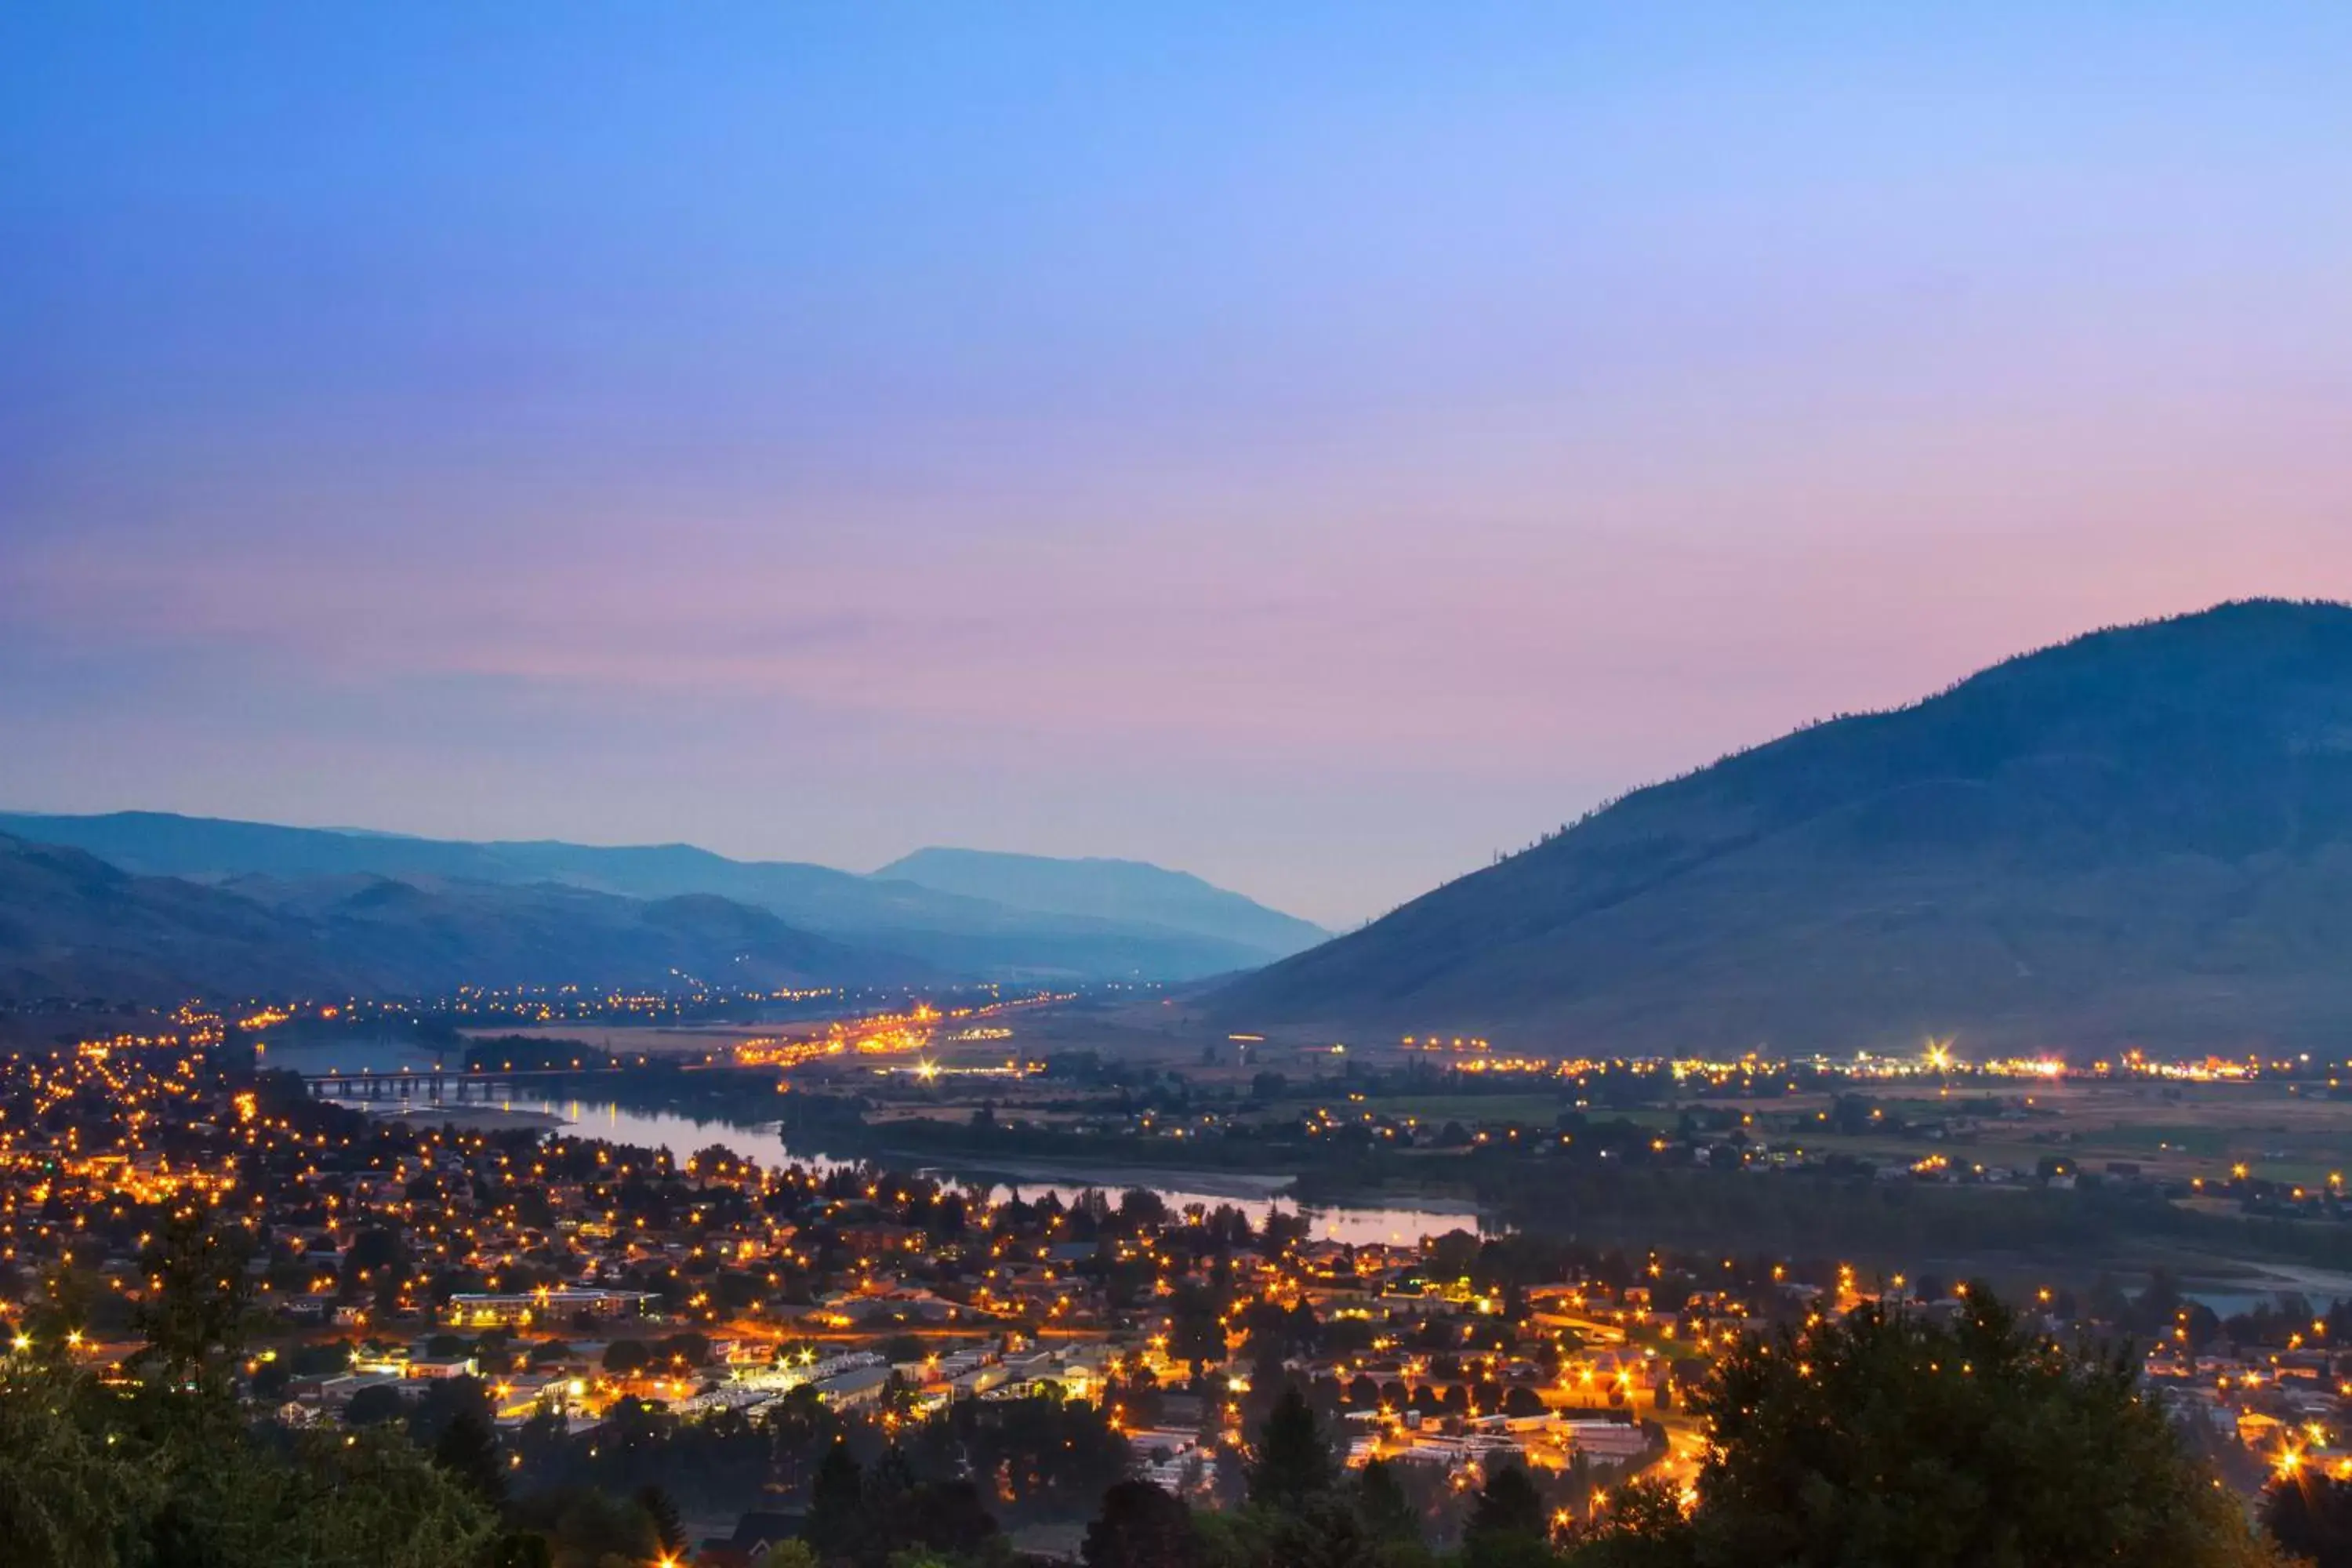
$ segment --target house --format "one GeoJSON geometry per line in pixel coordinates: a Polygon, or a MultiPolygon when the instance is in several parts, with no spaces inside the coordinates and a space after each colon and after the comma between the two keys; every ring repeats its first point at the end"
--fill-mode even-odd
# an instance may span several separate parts
{"type": "Polygon", "coordinates": [[[778,1544],[800,1538],[804,1525],[804,1514],[773,1511],[753,1511],[741,1514],[730,1537],[706,1539],[697,1554],[696,1561],[706,1568],[751,1568],[765,1562],[778,1544]]]}
{"type": "Polygon", "coordinates": [[[405,1364],[405,1376],[414,1379],[440,1380],[478,1376],[478,1361],[472,1356],[422,1356],[411,1358],[405,1364]]]}
{"type": "Polygon", "coordinates": [[[893,1375],[890,1368],[886,1364],[854,1368],[811,1384],[814,1392],[829,1407],[838,1410],[853,1408],[877,1401],[893,1375]]]}
{"type": "Polygon", "coordinates": [[[562,1289],[509,1294],[457,1294],[451,1297],[447,1309],[448,1322],[457,1327],[524,1326],[534,1322],[555,1322],[583,1315],[592,1318],[625,1318],[641,1316],[656,1298],[649,1293],[596,1289],[562,1289]]]}

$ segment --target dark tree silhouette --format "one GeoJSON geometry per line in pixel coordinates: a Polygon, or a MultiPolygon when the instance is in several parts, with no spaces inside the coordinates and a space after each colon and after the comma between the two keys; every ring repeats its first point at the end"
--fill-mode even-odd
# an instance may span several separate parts
{"type": "Polygon", "coordinates": [[[659,1485],[647,1485],[636,1493],[636,1501],[652,1523],[656,1540],[666,1554],[674,1557],[683,1553],[688,1544],[687,1535],[679,1511],[675,1502],[659,1485]]]}
{"type": "Polygon", "coordinates": [[[2237,1568],[2277,1561],[2215,1479],[2186,1453],[2160,1409],[2138,1397],[2137,1370],[2128,1355],[2065,1346],[2023,1330],[2013,1313],[1978,1284],[1951,1324],[1874,1307],[1736,1346],[1690,1403],[1706,1426],[1711,1449],[1688,1517],[1634,1488],[1643,1516],[1603,1531],[1591,1563],[1682,1563],[1708,1568],[1769,1563],[1780,1568],[1826,1568],[1860,1563],[1906,1564],[2160,1563],[2170,1568],[2237,1568]]]}
{"type": "Polygon", "coordinates": [[[1248,1472],[1248,1498],[1252,1503],[1295,1512],[1303,1509],[1308,1499],[1331,1489],[1337,1480],[1337,1468],[1320,1424],[1301,1392],[1295,1385],[1286,1387],[1261,1429],[1248,1472]]]}
{"type": "Polygon", "coordinates": [[[2261,1521],[2273,1538],[2287,1551],[2313,1562],[2316,1568],[2352,1568],[2352,1484],[2300,1470],[2276,1479],[2264,1494],[2261,1510],[2261,1521]]]}
{"type": "Polygon", "coordinates": [[[919,1483],[908,1495],[897,1517],[885,1522],[884,1533],[894,1553],[912,1547],[961,1561],[982,1554],[999,1528],[972,1482],[957,1479],[919,1483]]]}
{"type": "Polygon", "coordinates": [[[435,1465],[472,1490],[473,1494],[492,1509],[502,1507],[506,1500],[505,1467],[491,1427],[471,1411],[460,1411],[443,1428],[431,1451],[435,1465]]]}
{"type": "Polygon", "coordinates": [[[1525,1469],[1517,1465],[1507,1464],[1497,1467],[1488,1477],[1474,1506],[1466,1532],[1473,1537],[1519,1537],[1540,1540],[1547,1532],[1547,1522],[1541,1497],[1525,1469]]]}
{"type": "Polygon", "coordinates": [[[193,1210],[171,1217],[144,1259],[145,1270],[153,1282],[133,1319],[166,1381],[217,1392],[225,1390],[249,1312],[250,1283],[244,1266],[248,1246],[242,1236],[193,1210]]]}
{"type": "Polygon", "coordinates": [[[1088,1527],[1081,1554],[1087,1568],[1196,1568],[1201,1555],[1188,1508],[1183,1502],[1150,1482],[1130,1479],[1115,1484],[1105,1493],[1100,1516],[1088,1527]]]}
{"type": "Polygon", "coordinates": [[[1421,1521],[1389,1462],[1375,1458],[1365,1465],[1356,1482],[1356,1509],[1366,1531],[1375,1541],[1385,1543],[1418,1540],[1421,1521]]]}
{"type": "Polygon", "coordinates": [[[344,1406],[344,1419],[351,1426],[363,1427],[398,1421],[405,1413],[405,1403],[398,1390],[387,1384],[371,1384],[357,1391],[344,1406]]]}
{"type": "Polygon", "coordinates": [[[827,1562],[854,1556],[860,1547],[865,1528],[865,1486],[863,1470],[843,1440],[836,1438],[816,1470],[812,1484],[810,1507],[805,1528],[806,1539],[819,1558],[827,1562]]]}
{"type": "Polygon", "coordinates": [[[551,1568],[552,1557],[548,1539],[538,1531],[510,1531],[495,1539],[489,1547],[487,1561],[488,1568],[551,1568]]]}
{"type": "Polygon", "coordinates": [[[1380,1546],[1366,1530],[1349,1500],[1328,1491],[1309,1496],[1297,1510],[1278,1516],[1269,1535],[1270,1561],[1286,1568],[1376,1568],[1381,1559],[1380,1546]]]}

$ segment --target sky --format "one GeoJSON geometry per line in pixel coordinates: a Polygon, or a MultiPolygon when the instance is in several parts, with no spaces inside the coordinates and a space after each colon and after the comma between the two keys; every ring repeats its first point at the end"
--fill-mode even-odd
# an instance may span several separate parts
{"type": "Polygon", "coordinates": [[[0,9],[0,806],[66,812],[142,808],[461,837],[696,842],[730,854],[871,868],[924,843],[1158,860],[1339,927],[1375,914],[1620,793],[1828,713],[1900,703],[2001,657],[2092,627],[2251,595],[2352,595],[2352,6],[2306,5],[167,5],[32,0],[0,9]]]}

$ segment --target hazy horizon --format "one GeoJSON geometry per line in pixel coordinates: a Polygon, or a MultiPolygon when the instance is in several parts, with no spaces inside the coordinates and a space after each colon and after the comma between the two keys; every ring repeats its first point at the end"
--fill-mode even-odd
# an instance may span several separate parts
{"type": "Polygon", "coordinates": [[[143,809],[458,837],[670,843],[867,869],[926,844],[1155,861],[1341,929],[1529,840],[1602,798],[1836,711],[1898,705],[2003,658],[2095,627],[2258,595],[2352,597],[2352,12],[2294,5],[2175,15],[2126,6],[1622,14],[1524,8],[964,15],[416,6],[371,16],[223,5],[196,12],[28,6],[0,26],[0,805],[39,812],[143,809]]]}

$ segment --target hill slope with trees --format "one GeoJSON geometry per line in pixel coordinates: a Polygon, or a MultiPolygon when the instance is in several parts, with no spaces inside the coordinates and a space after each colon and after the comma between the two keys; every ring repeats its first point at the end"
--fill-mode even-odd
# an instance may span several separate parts
{"type": "Polygon", "coordinates": [[[1369,927],[1224,987],[1212,1008],[1237,1025],[1496,1034],[1512,1043],[1591,1049],[1904,1048],[1932,1034],[1987,1047],[2091,1050],[2124,1044],[2221,1047],[2329,1039],[2352,1004],[2352,607],[2262,601],[2089,636],[1994,667],[1912,708],[1827,721],[1613,803],[1535,847],[1433,891],[1369,927]]]}

